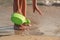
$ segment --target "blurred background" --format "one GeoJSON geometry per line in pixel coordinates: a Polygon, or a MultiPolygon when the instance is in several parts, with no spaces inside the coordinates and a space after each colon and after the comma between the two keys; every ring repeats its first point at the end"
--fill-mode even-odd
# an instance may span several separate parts
{"type": "MultiPolygon", "coordinates": [[[[26,32],[28,33],[25,32],[26,35],[27,33],[31,35],[41,35],[41,31],[43,34],[43,35],[56,36],[60,36],[60,0],[37,0],[37,3],[39,8],[42,12],[42,16],[38,14],[38,12],[33,13],[32,10],[32,1],[31,0],[27,0],[27,6],[28,4],[27,9],[27,18],[29,18],[30,19],[32,23],[32,27],[29,28],[32,28],[28,31],[26,32]]],[[[13,12],[13,0],[0,0],[0,35],[10,35],[14,34],[14,29],[13,24],[10,19],[11,15],[13,12]]]]}

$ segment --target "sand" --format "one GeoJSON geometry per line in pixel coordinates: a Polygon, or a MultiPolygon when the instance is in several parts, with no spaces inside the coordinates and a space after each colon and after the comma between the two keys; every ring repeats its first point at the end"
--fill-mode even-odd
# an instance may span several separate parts
{"type": "MultiPolygon", "coordinates": [[[[27,7],[27,18],[29,18],[31,21],[32,22],[32,26],[30,28],[31,28],[28,33],[32,35],[40,35],[40,32],[43,32],[44,33],[44,35],[50,35],[50,36],[60,36],[60,7],[59,6],[56,7],[56,6],[39,6],[40,9],[41,9],[41,11],[42,11],[43,15],[41,16],[38,14],[38,12],[36,12],[34,13],[32,12],[32,5],[28,5],[28,7],[27,7]]],[[[0,6],[0,28],[2,28],[3,31],[3,34],[6,29],[6,32],[9,32],[10,33],[9,31],[13,32],[14,30],[11,30],[11,28],[13,28],[13,26],[10,28],[11,25],[13,25],[13,23],[11,22],[10,18],[12,13],[12,10],[13,9],[12,6],[8,6],[8,5],[7,6],[2,5],[0,6]],[[5,27],[8,27],[5,29],[5,27]],[[10,28],[10,29],[9,29],[10,28]]]]}
{"type": "Polygon", "coordinates": [[[60,40],[60,37],[56,37],[48,36],[30,36],[32,35],[28,36],[25,36],[21,35],[23,36],[19,35],[15,35],[11,36],[1,37],[0,40],[60,40]]]}
{"type": "MultiPolygon", "coordinates": [[[[57,37],[57,36],[60,36],[60,7],[59,6],[41,6],[39,5],[39,8],[41,9],[42,13],[44,14],[42,16],[39,15],[38,12],[36,12],[34,13],[32,12],[32,5],[28,5],[28,7],[27,7],[27,18],[29,18],[31,20],[32,23],[32,26],[30,28],[31,28],[30,30],[26,31],[24,34],[28,34],[24,36],[21,36],[20,34],[23,32],[20,32],[20,31],[16,31],[16,34],[19,34],[19,35],[14,35],[14,36],[6,36],[6,37],[0,37],[0,40],[60,40],[60,37],[57,37]],[[48,36],[41,36],[41,32],[43,33],[43,35],[48,35],[48,36]],[[28,37],[27,35],[29,35],[28,37]],[[33,35],[31,36],[31,35],[33,35]],[[54,36],[52,37],[52,36],[54,36]],[[39,36],[38,35],[39,35],[39,36]]],[[[1,35],[4,35],[2,33],[4,33],[5,35],[7,35],[7,34],[5,34],[5,31],[6,33],[11,33],[9,34],[10,35],[12,34],[12,32],[14,32],[14,30],[12,30],[13,29],[13,26],[12,27],[9,27],[14,24],[11,22],[10,18],[13,10],[11,3],[9,3],[9,2],[7,3],[7,2],[4,3],[3,1],[2,2],[0,1],[0,3],[2,3],[2,4],[0,4],[0,28],[2,28],[2,29],[0,29],[0,33],[1,33],[1,35]],[[1,31],[3,32],[1,33],[1,31]],[[6,28],[6,27],[8,27],[6,28]],[[3,2],[3,3],[2,2],[3,2]],[[9,3],[9,4],[8,3],[9,3]],[[10,5],[9,4],[10,4],[10,5]]]]}

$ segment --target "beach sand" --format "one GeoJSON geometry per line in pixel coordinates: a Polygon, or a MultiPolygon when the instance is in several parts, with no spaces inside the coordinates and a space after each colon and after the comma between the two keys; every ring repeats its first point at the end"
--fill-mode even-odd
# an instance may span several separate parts
{"type": "Polygon", "coordinates": [[[48,36],[30,36],[32,35],[28,36],[25,36],[21,35],[23,36],[18,35],[15,35],[11,36],[1,37],[0,40],[60,40],[60,37],[56,37],[48,36]]]}
{"type": "Polygon", "coordinates": [[[19,30],[16,31],[12,28],[14,28],[13,25],[13,24],[10,19],[12,12],[13,14],[13,9],[12,4],[8,2],[9,3],[5,2],[5,3],[1,0],[0,3],[0,35],[12,35],[10,36],[3,37],[5,36],[1,37],[0,36],[0,40],[60,40],[60,7],[58,6],[40,6],[39,4],[39,7],[41,10],[43,14],[42,15],[42,16],[38,14],[38,12],[33,13],[32,10],[32,5],[28,5],[27,10],[27,18],[29,18],[30,19],[32,23],[31,22],[32,26],[31,25],[30,30],[24,31],[19,31],[21,30],[17,31],[19,30]],[[21,36],[21,34],[24,35],[26,36],[21,36]],[[15,36],[12,36],[13,34],[15,36]],[[2,1],[2,2],[1,3],[1,1],[2,1]],[[28,35],[30,36],[27,36],[28,35]],[[32,35],[32,36],[31,37],[31,35],[32,35]],[[44,37],[44,35],[45,35],[45,36],[44,37]],[[58,36],[58,37],[57,38],[57,36],[58,36]]]}

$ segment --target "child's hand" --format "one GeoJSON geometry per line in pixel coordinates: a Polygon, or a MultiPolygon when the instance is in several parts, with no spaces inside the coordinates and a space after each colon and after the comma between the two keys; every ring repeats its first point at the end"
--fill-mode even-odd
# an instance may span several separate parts
{"type": "MultiPolygon", "coordinates": [[[[41,15],[42,15],[42,13],[37,6],[35,6],[35,10],[41,15]]],[[[34,10],[34,12],[35,12],[35,11],[34,10]]]]}
{"type": "Polygon", "coordinates": [[[37,0],[33,0],[33,12],[35,12],[35,9],[41,16],[42,14],[42,13],[39,9],[37,5],[37,0]]]}

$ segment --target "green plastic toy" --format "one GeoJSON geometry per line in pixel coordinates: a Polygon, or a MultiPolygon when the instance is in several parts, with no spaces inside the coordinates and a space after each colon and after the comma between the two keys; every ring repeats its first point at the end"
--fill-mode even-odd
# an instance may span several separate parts
{"type": "Polygon", "coordinates": [[[31,23],[32,22],[28,19],[27,18],[25,24],[27,25],[31,23]]]}
{"type": "Polygon", "coordinates": [[[25,17],[21,14],[17,13],[13,13],[11,17],[11,21],[16,24],[20,25],[24,23],[26,21],[25,17]]]}
{"type": "Polygon", "coordinates": [[[27,25],[31,23],[30,20],[25,18],[22,14],[18,13],[13,13],[11,17],[11,21],[16,24],[19,25],[23,24],[23,23],[27,24],[27,25]]]}

